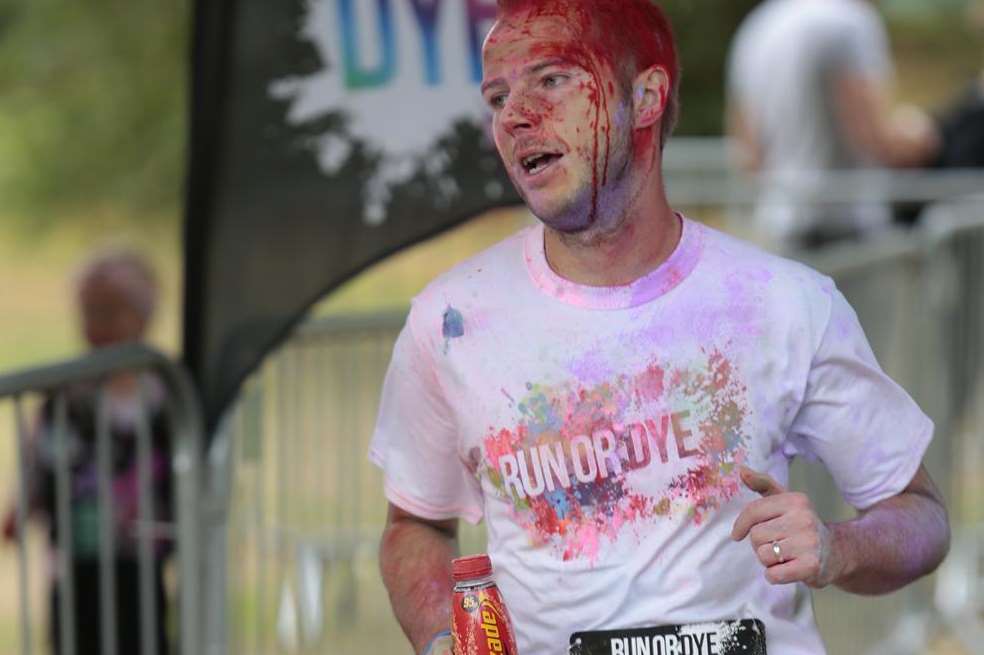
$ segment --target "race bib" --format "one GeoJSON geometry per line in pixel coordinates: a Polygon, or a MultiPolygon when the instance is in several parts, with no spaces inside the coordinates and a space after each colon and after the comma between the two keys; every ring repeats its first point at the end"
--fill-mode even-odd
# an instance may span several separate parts
{"type": "Polygon", "coordinates": [[[570,636],[569,655],[767,655],[764,623],[756,619],[740,620],[617,630],[577,632],[570,636]]]}

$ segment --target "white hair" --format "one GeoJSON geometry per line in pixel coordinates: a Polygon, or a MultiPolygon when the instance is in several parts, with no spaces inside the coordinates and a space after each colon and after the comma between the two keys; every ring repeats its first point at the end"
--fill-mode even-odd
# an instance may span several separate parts
{"type": "Polygon", "coordinates": [[[97,281],[106,281],[112,284],[122,292],[130,305],[137,310],[145,321],[149,321],[153,315],[157,305],[159,294],[159,285],[155,271],[146,258],[138,251],[123,247],[112,247],[99,250],[82,265],[75,276],[75,293],[79,294],[89,285],[97,281]]]}

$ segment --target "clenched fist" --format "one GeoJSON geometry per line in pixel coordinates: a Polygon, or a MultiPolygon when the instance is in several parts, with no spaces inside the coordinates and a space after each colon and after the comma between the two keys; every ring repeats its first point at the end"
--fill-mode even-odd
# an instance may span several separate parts
{"type": "Polygon", "coordinates": [[[768,475],[743,466],[740,471],[741,480],[747,487],[762,496],[743,509],[733,526],[732,537],[737,542],[747,537],[760,562],[766,567],[765,577],[771,584],[785,584],[803,582],[812,588],[823,588],[835,580],[835,559],[831,545],[831,531],[817,514],[811,501],[805,494],[788,491],[768,475]]]}

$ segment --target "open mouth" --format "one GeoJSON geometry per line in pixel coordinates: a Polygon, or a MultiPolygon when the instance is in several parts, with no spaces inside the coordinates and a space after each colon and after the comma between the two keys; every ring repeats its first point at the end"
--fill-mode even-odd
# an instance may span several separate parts
{"type": "Polygon", "coordinates": [[[530,176],[534,176],[540,174],[561,158],[563,155],[552,153],[538,153],[521,158],[521,165],[526,174],[530,176]]]}

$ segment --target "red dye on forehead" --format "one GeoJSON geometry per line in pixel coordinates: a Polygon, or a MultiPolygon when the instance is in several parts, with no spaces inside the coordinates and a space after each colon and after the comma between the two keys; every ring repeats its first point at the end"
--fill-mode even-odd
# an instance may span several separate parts
{"type": "Polygon", "coordinates": [[[630,75],[658,64],[669,75],[671,89],[675,86],[679,76],[679,66],[674,37],[668,20],[661,8],[650,0],[499,0],[500,18],[522,14],[528,18],[555,17],[563,19],[568,25],[578,49],[584,49],[619,72],[628,65],[630,75]]]}

